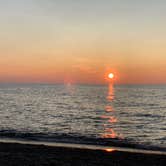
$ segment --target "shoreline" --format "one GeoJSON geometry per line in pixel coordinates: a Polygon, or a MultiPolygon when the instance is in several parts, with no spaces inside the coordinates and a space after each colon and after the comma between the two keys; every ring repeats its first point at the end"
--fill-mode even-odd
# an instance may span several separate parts
{"type": "Polygon", "coordinates": [[[56,146],[39,144],[28,143],[24,142],[20,143],[16,142],[2,142],[0,139],[0,165],[3,166],[23,166],[21,165],[28,166],[57,166],[55,165],[62,166],[78,165],[83,166],[101,166],[114,165],[119,166],[123,165],[134,166],[132,165],[139,166],[164,166],[166,162],[166,155],[164,154],[145,153],[137,151],[134,152],[127,149],[124,151],[125,148],[119,149],[120,148],[115,149],[112,146],[108,149],[98,149],[93,147],[89,145],[76,147],[72,147],[73,145],[67,147],[66,145],[64,146],[60,145],[56,146]]]}
{"type": "Polygon", "coordinates": [[[157,150],[153,150],[137,148],[126,147],[118,146],[110,146],[98,145],[86,144],[72,143],[54,142],[39,141],[19,139],[4,138],[6,139],[0,138],[0,143],[6,143],[28,145],[46,146],[50,147],[70,148],[79,149],[96,150],[101,150],[106,151],[110,149],[113,151],[129,152],[134,153],[150,154],[159,155],[165,155],[166,157],[166,151],[157,150]]]}

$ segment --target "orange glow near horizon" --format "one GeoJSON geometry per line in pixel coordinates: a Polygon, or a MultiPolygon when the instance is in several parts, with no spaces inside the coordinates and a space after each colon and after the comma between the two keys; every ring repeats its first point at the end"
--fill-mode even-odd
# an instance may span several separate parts
{"type": "MultiPolygon", "coordinates": [[[[119,67],[105,69],[104,62],[102,62],[94,67],[89,67],[92,63],[90,59],[86,61],[87,64],[79,66],[80,65],[72,65],[76,60],[71,59],[67,59],[66,62],[58,60],[54,57],[50,58],[50,57],[45,61],[39,60],[38,59],[39,63],[37,63],[37,59],[29,57],[28,59],[27,57],[15,58],[16,59],[9,58],[5,61],[3,56],[0,63],[1,68],[0,73],[0,82],[8,82],[29,83],[27,82],[34,83],[66,83],[70,82],[76,84],[107,84],[105,83],[114,84],[158,84],[166,82],[165,76],[164,78],[162,74],[166,72],[166,68],[158,66],[158,71],[155,67],[153,68],[149,67],[148,70],[141,66],[138,71],[129,67],[131,66],[127,66],[123,69],[119,67]],[[8,63],[9,60],[13,63],[8,63]],[[155,74],[155,79],[153,78],[155,74]]],[[[83,63],[82,60],[81,60],[80,64],[83,63]]],[[[139,68],[136,65],[135,68],[139,68]]]]}

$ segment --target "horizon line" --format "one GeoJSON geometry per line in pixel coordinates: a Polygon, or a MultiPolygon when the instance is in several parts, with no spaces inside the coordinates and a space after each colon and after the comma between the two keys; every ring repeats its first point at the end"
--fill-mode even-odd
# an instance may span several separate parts
{"type": "MultiPolygon", "coordinates": [[[[112,84],[112,83],[108,82],[109,83],[72,83],[56,82],[53,83],[49,82],[0,82],[0,85],[6,85],[4,84],[9,85],[13,85],[11,84],[15,85],[13,84],[18,85],[31,85],[29,84],[34,85],[91,85],[102,86],[112,84]]],[[[166,83],[136,83],[138,84],[134,83],[113,83],[114,84],[113,85],[117,86],[115,85],[143,85],[141,86],[146,85],[166,85],[166,83]]]]}

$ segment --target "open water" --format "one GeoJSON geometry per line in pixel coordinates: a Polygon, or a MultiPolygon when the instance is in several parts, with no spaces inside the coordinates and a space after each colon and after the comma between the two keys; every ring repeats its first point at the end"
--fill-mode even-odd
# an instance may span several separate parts
{"type": "Polygon", "coordinates": [[[11,138],[58,142],[91,144],[110,145],[114,145],[130,146],[148,148],[159,148],[166,149],[166,86],[162,85],[98,85],[73,85],[69,84],[65,85],[52,85],[28,84],[24,85],[14,84],[0,84],[0,138],[11,138]]]}

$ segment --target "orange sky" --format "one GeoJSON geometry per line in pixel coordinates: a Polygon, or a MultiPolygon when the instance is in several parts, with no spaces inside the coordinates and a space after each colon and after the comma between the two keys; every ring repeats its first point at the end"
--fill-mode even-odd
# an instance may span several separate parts
{"type": "Polygon", "coordinates": [[[0,33],[0,82],[10,82],[53,83],[62,83],[70,82],[77,83],[100,84],[106,83],[105,75],[110,72],[114,72],[116,77],[115,82],[118,84],[162,84],[166,83],[166,43],[165,39],[166,35],[165,30],[166,26],[165,21],[165,13],[164,2],[158,1],[152,3],[133,1],[132,3],[120,1],[98,1],[94,4],[87,0],[74,2],[70,0],[68,1],[64,0],[55,3],[49,0],[47,2],[25,1],[16,0],[15,3],[0,2],[0,17],[1,22],[0,33]]]}

